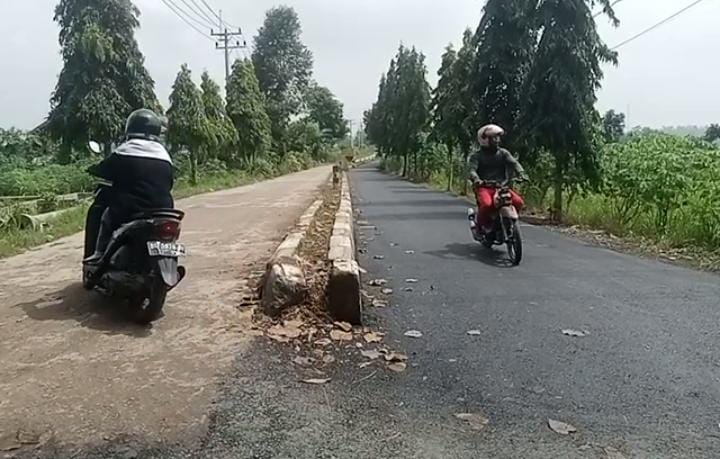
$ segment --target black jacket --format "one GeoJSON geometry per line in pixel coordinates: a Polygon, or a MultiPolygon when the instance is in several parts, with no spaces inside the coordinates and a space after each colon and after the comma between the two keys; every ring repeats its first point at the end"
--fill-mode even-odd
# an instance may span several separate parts
{"type": "Polygon", "coordinates": [[[97,165],[90,168],[89,172],[93,175],[112,182],[112,191],[109,198],[109,205],[112,213],[119,219],[126,221],[133,215],[144,210],[163,208],[174,208],[174,203],[171,191],[174,183],[172,162],[168,153],[160,143],[137,139],[133,139],[120,145],[115,152],[97,165]]]}

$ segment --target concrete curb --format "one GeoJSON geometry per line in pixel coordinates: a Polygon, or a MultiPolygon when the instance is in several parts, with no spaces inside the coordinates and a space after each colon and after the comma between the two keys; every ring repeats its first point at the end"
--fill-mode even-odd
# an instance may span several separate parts
{"type": "Polygon", "coordinates": [[[350,189],[347,174],[343,173],[341,184],[341,198],[339,207],[337,211],[329,248],[328,259],[332,265],[326,292],[329,312],[338,320],[348,322],[354,325],[360,325],[362,321],[362,305],[360,291],[361,285],[359,265],[356,260],[356,249],[353,218],[353,212],[350,189]]]}
{"type": "Polygon", "coordinates": [[[323,205],[323,199],[318,199],[309,206],[300,218],[297,225],[289,232],[268,261],[260,293],[262,310],[269,316],[278,316],[287,308],[301,304],[306,298],[308,291],[307,283],[298,253],[300,244],[306,236],[318,210],[323,205]]]}

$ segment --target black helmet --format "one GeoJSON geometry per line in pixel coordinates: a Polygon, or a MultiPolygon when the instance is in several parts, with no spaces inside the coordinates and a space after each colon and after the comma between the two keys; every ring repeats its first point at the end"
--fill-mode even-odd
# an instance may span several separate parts
{"type": "Polygon", "coordinates": [[[160,137],[162,129],[162,124],[161,120],[157,114],[151,110],[147,109],[140,109],[135,111],[128,117],[126,125],[125,134],[128,139],[142,139],[158,141],[160,137]]]}

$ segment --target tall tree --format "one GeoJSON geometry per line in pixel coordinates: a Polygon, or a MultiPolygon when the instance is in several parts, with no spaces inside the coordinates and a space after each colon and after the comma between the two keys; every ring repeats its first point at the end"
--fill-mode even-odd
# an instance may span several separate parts
{"type": "Polygon", "coordinates": [[[604,138],[607,143],[616,143],[621,139],[625,132],[625,114],[616,112],[613,110],[608,110],[603,117],[603,130],[604,138]]]}
{"type": "Polygon", "coordinates": [[[519,125],[526,130],[525,138],[536,152],[544,148],[554,156],[554,218],[561,219],[563,210],[563,188],[568,186],[571,175],[584,181],[595,182],[599,177],[597,137],[597,128],[600,118],[594,107],[596,100],[596,91],[600,88],[603,75],[601,64],[605,62],[617,62],[617,54],[609,49],[598,35],[592,9],[596,4],[600,4],[607,15],[617,24],[617,20],[609,0],[541,0],[538,10],[542,28],[542,33],[527,81],[524,93],[525,106],[519,125]]]}
{"type": "Polygon", "coordinates": [[[140,108],[160,109],[154,91],[154,82],[144,66],[144,58],[134,37],[134,31],[139,25],[139,10],[128,0],[106,0],[101,4],[94,0],[60,0],[55,10],[54,20],[60,25],[59,42],[62,50],[63,66],[54,92],[50,100],[51,106],[47,126],[52,136],[62,142],[66,154],[74,146],[79,146],[92,139],[104,145],[108,153],[112,143],[118,141],[122,136],[126,118],[133,110],[140,108]]]}
{"type": "Polygon", "coordinates": [[[307,106],[309,118],[318,125],[321,131],[325,133],[328,138],[335,142],[345,138],[349,131],[348,123],[344,116],[344,109],[343,105],[328,88],[320,86],[316,83],[312,83],[308,89],[307,94],[307,106]]]}
{"type": "Polygon", "coordinates": [[[250,60],[237,60],[234,64],[227,85],[227,112],[237,131],[239,149],[244,158],[254,164],[256,159],[268,150],[271,140],[271,121],[266,111],[264,98],[259,86],[254,67],[250,60]]]}
{"type": "Polygon", "coordinates": [[[169,121],[168,125],[167,140],[175,153],[185,148],[190,157],[191,175],[192,184],[197,184],[198,166],[202,154],[206,149],[211,140],[209,123],[205,113],[201,91],[197,87],[193,81],[191,72],[185,63],[181,68],[174,83],[170,97],[170,107],[167,113],[169,121]]]}
{"type": "Polygon", "coordinates": [[[458,99],[458,93],[457,89],[460,83],[455,78],[454,68],[457,61],[457,53],[450,44],[443,53],[441,66],[438,72],[439,79],[437,87],[433,90],[432,109],[432,119],[433,123],[431,136],[433,140],[440,142],[446,146],[447,154],[447,186],[448,192],[452,189],[454,165],[454,155],[455,147],[458,143],[457,134],[458,127],[462,125],[462,101],[458,99]]]}
{"type": "Polygon", "coordinates": [[[720,140],[720,124],[711,124],[707,129],[705,133],[704,139],[708,142],[714,142],[718,140],[720,140]]]}
{"type": "MultiPolygon", "coordinates": [[[[208,121],[209,135],[209,148],[215,150],[214,156],[224,161],[229,161],[233,159],[233,155],[230,151],[230,147],[237,142],[238,137],[237,132],[231,120],[227,115],[225,104],[220,93],[220,88],[218,84],[212,80],[207,71],[202,74],[201,86],[203,106],[208,121]]],[[[206,156],[210,156],[211,152],[207,152],[206,156]]]]}
{"type": "Polygon", "coordinates": [[[267,14],[266,18],[255,39],[255,49],[252,56],[260,87],[267,99],[267,110],[272,123],[273,138],[283,153],[286,149],[285,137],[292,116],[300,114],[303,108],[305,92],[309,84],[312,73],[313,60],[312,54],[301,41],[301,25],[297,13],[290,7],[281,6],[271,9],[267,14]]]}
{"type": "Polygon", "coordinates": [[[455,98],[458,102],[458,108],[462,113],[461,120],[456,126],[456,134],[460,148],[463,153],[463,159],[467,159],[475,139],[475,133],[483,122],[479,117],[478,111],[479,105],[478,97],[473,80],[477,65],[476,52],[477,44],[476,37],[470,29],[466,29],[463,35],[462,46],[458,52],[456,61],[453,67],[454,80],[458,83],[455,87],[455,98]]]}
{"type": "Polygon", "coordinates": [[[474,37],[476,52],[472,78],[473,94],[477,99],[478,110],[476,124],[496,123],[502,126],[507,132],[506,143],[512,143],[520,110],[521,90],[531,63],[537,41],[538,27],[536,13],[537,0],[489,0],[484,8],[484,14],[474,37]]]}

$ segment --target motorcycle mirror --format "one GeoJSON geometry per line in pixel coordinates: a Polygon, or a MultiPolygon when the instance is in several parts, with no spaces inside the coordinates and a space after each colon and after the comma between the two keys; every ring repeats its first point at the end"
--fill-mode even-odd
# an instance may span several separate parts
{"type": "Polygon", "coordinates": [[[94,141],[90,141],[88,144],[89,149],[93,152],[97,154],[101,153],[102,151],[101,147],[98,143],[94,141]]]}

